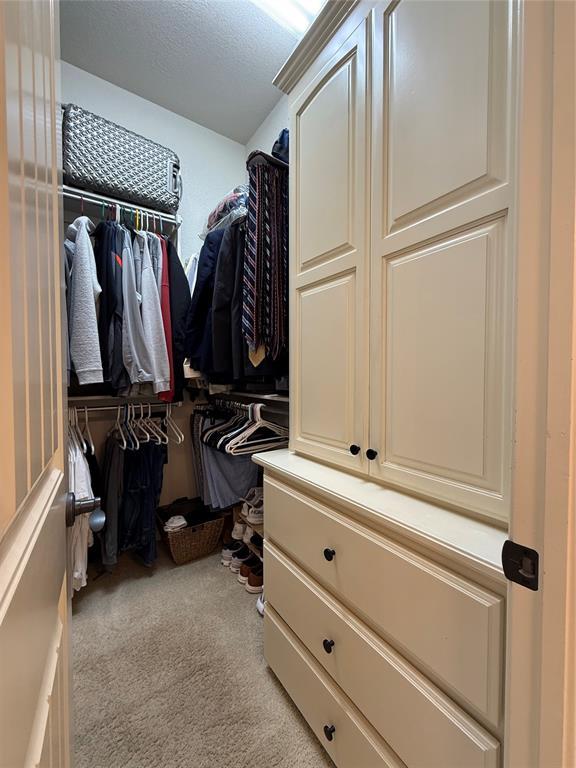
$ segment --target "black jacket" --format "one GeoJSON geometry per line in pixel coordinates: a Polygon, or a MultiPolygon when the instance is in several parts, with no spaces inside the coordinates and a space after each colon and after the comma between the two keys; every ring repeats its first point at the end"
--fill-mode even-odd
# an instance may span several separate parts
{"type": "Polygon", "coordinates": [[[234,222],[225,229],[217,260],[212,307],[212,337],[213,369],[215,373],[227,375],[231,380],[242,378],[243,370],[243,343],[241,322],[242,318],[243,288],[243,269],[245,234],[245,217],[234,222]]]}
{"type": "Polygon", "coordinates": [[[97,225],[94,235],[95,243],[94,251],[98,280],[102,290],[99,302],[98,329],[104,381],[110,383],[114,389],[121,389],[130,383],[123,363],[122,340],[123,306],[122,279],[122,230],[114,222],[106,221],[97,225]]]}
{"type": "Polygon", "coordinates": [[[169,271],[170,302],[174,379],[174,401],[179,402],[183,399],[184,376],[183,367],[187,346],[187,324],[191,303],[189,284],[176,249],[170,240],[167,240],[167,250],[169,271]]]}
{"type": "Polygon", "coordinates": [[[225,230],[219,229],[208,234],[200,253],[196,282],[188,316],[186,338],[186,356],[189,357],[193,368],[207,374],[211,373],[213,369],[212,344],[212,306],[215,275],[219,251],[225,230]]]}

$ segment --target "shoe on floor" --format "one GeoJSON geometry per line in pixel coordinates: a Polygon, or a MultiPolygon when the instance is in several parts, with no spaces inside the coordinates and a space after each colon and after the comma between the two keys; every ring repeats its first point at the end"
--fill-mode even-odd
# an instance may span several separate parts
{"type": "Polygon", "coordinates": [[[255,548],[259,550],[260,555],[262,556],[263,550],[263,537],[257,533],[254,533],[250,540],[250,542],[255,548]]]}
{"type": "Polygon", "coordinates": [[[233,539],[241,541],[245,535],[246,530],[247,526],[241,522],[235,522],[231,535],[233,539]]]}
{"type": "Polygon", "coordinates": [[[255,507],[263,506],[263,487],[257,487],[250,490],[245,498],[241,499],[244,501],[242,511],[245,517],[249,520],[249,515],[252,508],[255,507]]]}
{"type": "Polygon", "coordinates": [[[245,544],[249,544],[254,533],[253,529],[250,525],[246,525],[244,533],[242,539],[245,544]]]}
{"type": "Polygon", "coordinates": [[[235,573],[239,573],[241,568],[242,564],[248,560],[253,554],[250,549],[240,542],[241,547],[233,553],[230,564],[230,568],[231,572],[235,573]]]}
{"type": "Polygon", "coordinates": [[[224,546],[221,553],[221,559],[222,565],[226,566],[226,567],[230,566],[234,553],[238,551],[245,546],[241,541],[232,541],[232,542],[224,546]]]}
{"type": "Polygon", "coordinates": [[[246,591],[252,594],[260,594],[263,590],[263,565],[261,564],[253,568],[252,567],[245,586],[246,591]]]}
{"type": "Polygon", "coordinates": [[[265,608],[265,600],[264,593],[262,590],[262,593],[258,596],[256,604],[256,608],[258,612],[261,616],[264,616],[265,608]]]}
{"type": "Polygon", "coordinates": [[[257,567],[261,564],[261,560],[257,555],[253,554],[250,558],[243,563],[240,568],[237,579],[239,583],[246,584],[250,573],[253,567],[257,567]]]}
{"type": "Polygon", "coordinates": [[[245,516],[247,521],[252,524],[259,524],[263,523],[264,515],[264,501],[263,497],[256,502],[251,505],[249,510],[245,516]]]}

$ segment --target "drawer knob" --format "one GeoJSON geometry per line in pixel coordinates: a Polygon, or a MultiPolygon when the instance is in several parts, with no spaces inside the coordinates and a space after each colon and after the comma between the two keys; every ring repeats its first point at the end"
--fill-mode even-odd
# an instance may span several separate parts
{"type": "Polygon", "coordinates": [[[334,549],[325,548],[323,552],[323,554],[326,560],[330,562],[334,559],[336,553],[334,549]]]}
{"type": "Polygon", "coordinates": [[[359,445],[353,444],[349,446],[350,454],[354,455],[358,455],[359,454],[361,449],[359,445]]]}
{"type": "Polygon", "coordinates": [[[323,731],[324,729],[324,734],[326,738],[328,741],[332,741],[334,737],[335,730],[336,730],[334,725],[325,725],[323,731]]]}
{"type": "Polygon", "coordinates": [[[372,449],[368,449],[366,452],[366,456],[369,460],[373,460],[377,457],[378,453],[376,450],[372,449]]]}
{"type": "Polygon", "coordinates": [[[324,639],[323,641],[323,645],[324,649],[327,654],[331,654],[333,648],[335,644],[333,640],[329,639],[324,639]]]}

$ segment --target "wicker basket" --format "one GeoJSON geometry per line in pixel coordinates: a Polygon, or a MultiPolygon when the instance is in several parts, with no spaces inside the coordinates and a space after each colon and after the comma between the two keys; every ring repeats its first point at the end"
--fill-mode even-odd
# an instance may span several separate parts
{"type": "Polygon", "coordinates": [[[224,519],[221,517],[213,520],[184,528],[177,531],[169,532],[164,531],[164,525],[159,517],[159,526],[162,536],[168,547],[172,558],[177,565],[183,564],[212,553],[217,546],[223,529],[224,519]]]}

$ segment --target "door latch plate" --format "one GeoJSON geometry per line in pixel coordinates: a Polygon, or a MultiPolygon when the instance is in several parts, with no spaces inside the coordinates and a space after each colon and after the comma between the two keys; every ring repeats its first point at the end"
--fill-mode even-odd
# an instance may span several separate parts
{"type": "Polygon", "coordinates": [[[505,576],[509,580],[534,591],[537,591],[539,587],[539,555],[537,551],[516,543],[511,540],[507,540],[503,545],[502,554],[502,564],[505,576]]]}

